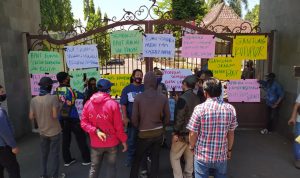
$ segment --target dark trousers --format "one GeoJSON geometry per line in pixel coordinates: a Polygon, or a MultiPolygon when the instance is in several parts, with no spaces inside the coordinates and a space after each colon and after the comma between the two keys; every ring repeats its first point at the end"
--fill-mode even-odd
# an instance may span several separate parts
{"type": "Polygon", "coordinates": [[[70,154],[71,136],[72,131],[75,135],[78,147],[79,147],[83,161],[84,162],[90,162],[90,154],[89,147],[88,147],[85,133],[82,129],[80,125],[80,121],[79,120],[75,120],[71,118],[63,118],[62,122],[63,134],[63,141],[62,145],[63,153],[63,158],[65,163],[68,163],[72,161],[71,152],[70,154]]]}
{"type": "Polygon", "coordinates": [[[267,130],[270,132],[271,132],[275,129],[273,129],[274,121],[275,121],[277,116],[278,116],[278,112],[279,108],[277,107],[278,108],[273,108],[268,106],[267,110],[268,118],[267,130]]]}
{"type": "Polygon", "coordinates": [[[6,146],[7,147],[0,147],[0,178],[4,178],[4,168],[8,172],[9,178],[20,178],[20,168],[16,158],[16,156],[13,152],[12,154],[12,150],[10,147],[6,146]]]}
{"type": "Polygon", "coordinates": [[[159,165],[159,154],[161,146],[162,140],[163,140],[163,136],[161,136],[157,137],[144,139],[139,138],[137,142],[137,146],[136,153],[131,170],[130,174],[130,178],[138,178],[139,168],[139,166],[143,158],[148,151],[150,151],[149,152],[151,156],[151,171],[149,175],[149,178],[156,178],[158,177],[159,165]]]}
{"type": "Polygon", "coordinates": [[[47,177],[49,174],[49,177],[58,177],[59,171],[60,162],[59,160],[60,150],[61,134],[58,134],[58,135],[50,137],[42,136],[40,136],[40,143],[42,155],[42,176],[43,176],[47,177]],[[48,161],[49,159],[49,166],[50,170],[48,173],[47,169],[48,161]]]}

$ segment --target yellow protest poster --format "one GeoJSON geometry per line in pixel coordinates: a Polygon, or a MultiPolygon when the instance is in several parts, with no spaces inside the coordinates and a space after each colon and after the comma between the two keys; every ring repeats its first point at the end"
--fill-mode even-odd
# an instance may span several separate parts
{"type": "Polygon", "coordinates": [[[234,59],[251,60],[267,60],[268,42],[268,37],[264,35],[257,35],[253,36],[247,35],[239,35],[241,36],[236,36],[234,40],[233,41],[233,46],[232,55],[236,58],[234,59]]]}
{"type": "Polygon", "coordinates": [[[232,57],[217,57],[208,60],[208,69],[212,71],[215,78],[219,79],[220,80],[237,80],[241,78],[241,60],[236,59],[232,57]]]}
{"type": "Polygon", "coordinates": [[[110,75],[102,75],[102,79],[103,78],[110,80],[113,84],[114,82],[114,86],[112,86],[110,95],[114,96],[118,95],[120,98],[121,94],[121,93],[124,87],[130,84],[130,80],[131,74],[114,74],[110,75]]]}

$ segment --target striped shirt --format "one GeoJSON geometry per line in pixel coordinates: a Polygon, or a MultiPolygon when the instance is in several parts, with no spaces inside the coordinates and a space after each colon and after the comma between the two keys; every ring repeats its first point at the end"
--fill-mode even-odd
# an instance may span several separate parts
{"type": "Polygon", "coordinates": [[[195,107],[194,111],[188,124],[187,129],[194,132],[198,133],[198,138],[195,147],[195,159],[207,163],[223,162],[223,161],[227,160],[227,153],[228,149],[227,140],[227,135],[228,131],[233,131],[238,125],[237,121],[235,108],[230,104],[224,102],[218,98],[208,98],[205,102],[195,107]]]}

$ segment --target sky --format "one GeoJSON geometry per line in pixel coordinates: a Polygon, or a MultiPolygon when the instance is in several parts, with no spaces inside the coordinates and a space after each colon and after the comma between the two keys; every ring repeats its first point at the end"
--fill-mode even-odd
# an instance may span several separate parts
{"type": "MultiPolygon", "coordinates": [[[[95,8],[96,10],[99,6],[103,15],[106,12],[108,14],[108,18],[113,18],[111,17],[116,16],[118,20],[119,19],[124,15],[124,13],[123,9],[131,11],[136,11],[140,6],[145,5],[149,8],[152,4],[152,1],[148,0],[94,0],[95,8]]],[[[75,19],[80,19],[83,23],[84,26],[86,23],[83,19],[83,0],[71,0],[72,7],[72,11],[75,19]]],[[[250,9],[251,9],[257,4],[259,4],[260,0],[248,0],[249,8],[250,9]]],[[[242,13],[244,17],[246,13],[244,9],[242,13]]]]}

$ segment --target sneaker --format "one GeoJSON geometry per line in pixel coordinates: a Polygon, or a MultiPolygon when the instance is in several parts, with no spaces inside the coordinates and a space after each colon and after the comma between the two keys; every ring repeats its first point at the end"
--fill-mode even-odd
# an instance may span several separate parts
{"type": "Polygon", "coordinates": [[[65,163],[64,166],[67,167],[75,163],[76,161],[77,160],[73,159],[68,163],[65,163]]]}
{"type": "Polygon", "coordinates": [[[263,129],[259,132],[262,134],[268,134],[269,133],[267,129],[263,129]]]}
{"type": "Polygon", "coordinates": [[[144,170],[140,172],[140,174],[139,178],[147,178],[148,177],[147,172],[147,170],[144,170]]]}
{"type": "Polygon", "coordinates": [[[87,166],[91,164],[91,162],[83,162],[81,163],[83,166],[87,166]]]}
{"type": "Polygon", "coordinates": [[[32,129],[32,133],[39,133],[39,130],[37,129],[32,129]]]}

